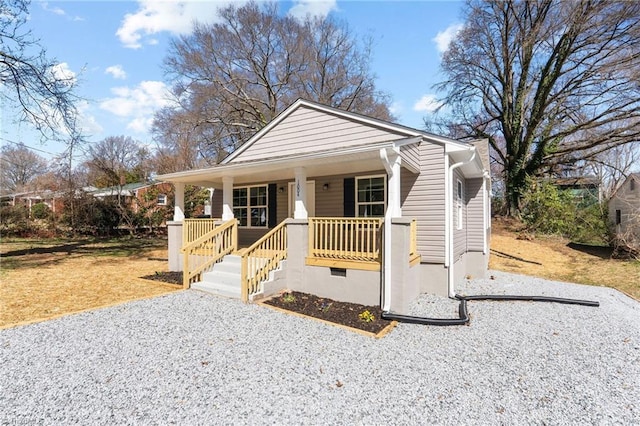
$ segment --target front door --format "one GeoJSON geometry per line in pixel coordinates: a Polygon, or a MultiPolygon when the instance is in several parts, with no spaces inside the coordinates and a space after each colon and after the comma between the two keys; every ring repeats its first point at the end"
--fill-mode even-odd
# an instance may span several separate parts
{"type": "MultiPolygon", "coordinates": [[[[315,217],[315,181],[306,181],[307,189],[306,193],[307,197],[307,202],[306,206],[308,215],[308,217],[315,217]]],[[[295,202],[295,193],[294,188],[295,182],[289,182],[288,187],[288,217],[293,218],[295,202]]]]}

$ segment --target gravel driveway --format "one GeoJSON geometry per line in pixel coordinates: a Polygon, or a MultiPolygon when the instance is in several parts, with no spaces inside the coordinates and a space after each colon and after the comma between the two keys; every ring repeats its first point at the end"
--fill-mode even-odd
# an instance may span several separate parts
{"type": "MultiPolygon", "coordinates": [[[[399,324],[389,335],[379,340],[310,320],[193,291],[182,292],[11,329],[0,330],[0,424],[335,424],[638,424],[640,420],[640,303],[612,289],[552,282],[492,271],[496,280],[471,280],[461,292],[468,294],[529,294],[600,300],[600,308],[529,302],[469,302],[470,326],[444,327],[399,324]]],[[[425,316],[456,315],[457,302],[424,296],[414,305],[414,313],[425,316]]]]}

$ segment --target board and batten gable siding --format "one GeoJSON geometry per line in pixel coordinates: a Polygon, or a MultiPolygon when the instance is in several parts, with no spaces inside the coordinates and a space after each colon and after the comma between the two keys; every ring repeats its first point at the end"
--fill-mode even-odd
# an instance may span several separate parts
{"type": "Polygon", "coordinates": [[[398,134],[331,114],[326,112],[322,112],[302,105],[231,161],[231,163],[286,156],[292,154],[301,154],[315,152],[325,149],[342,148],[378,142],[390,141],[405,137],[407,135],[398,134]]]}
{"type": "Polygon", "coordinates": [[[445,182],[444,147],[438,144],[422,142],[418,149],[421,174],[415,174],[403,168],[401,172],[401,200],[403,217],[415,218],[417,222],[417,240],[418,252],[422,257],[422,263],[444,263],[445,249],[445,182]]]}
{"type": "Polygon", "coordinates": [[[454,256],[453,260],[456,261],[468,250],[467,241],[468,224],[467,223],[467,208],[466,201],[468,188],[467,183],[458,169],[454,170],[452,186],[451,190],[453,191],[452,215],[451,222],[453,229],[453,252],[454,256]],[[457,184],[458,180],[462,182],[465,199],[463,199],[462,210],[462,229],[458,229],[457,222],[457,184]]]}
{"type": "Polygon", "coordinates": [[[466,179],[466,189],[465,193],[467,201],[467,240],[468,250],[482,252],[484,249],[484,241],[483,234],[487,231],[483,229],[484,224],[483,217],[484,213],[483,194],[483,178],[466,179]]]}

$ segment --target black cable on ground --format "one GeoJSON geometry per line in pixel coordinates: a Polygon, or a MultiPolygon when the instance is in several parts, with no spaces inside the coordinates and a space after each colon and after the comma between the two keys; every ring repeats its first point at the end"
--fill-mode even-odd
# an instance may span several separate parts
{"type": "Polygon", "coordinates": [[[457,294],[454,297],[460,301],[459,308],[459,318],[455,319],[418,317],[405,315],[395,314],[388,312],[382,312],[382,319],[422,325],[448,326],[461,325],[465,325],[469,323],[469,318],[467,308],[467,301],[522,301],[547,302],[595,307],[600,307],[599,301],[594,301],[543,296],[496,295],[475,295],[465,296],[457,294]]]}
{"type": "Polygon", "coordinates": [[[386,320],[392,320],[407,323],[426,325],[444,326],[465,325],[469,322],[469,318],[467,310],[466,300],[460,298],[459,310],[459,318],[455,319],[417,317],[413,316],[403,315],[386,312],[382,312],[381,317],[386,320]]]}
{"type": "Polygon", "coordinates": [[[456,294],[455,296],[458,300],[475,301],[523,301],[546,302],[565,304],[578,305],[594,307],[599,307],[599,302],[595,301],[561,298],[556,297],[538,296],[501,295],[475,295],[465,296],[456,294]]]}

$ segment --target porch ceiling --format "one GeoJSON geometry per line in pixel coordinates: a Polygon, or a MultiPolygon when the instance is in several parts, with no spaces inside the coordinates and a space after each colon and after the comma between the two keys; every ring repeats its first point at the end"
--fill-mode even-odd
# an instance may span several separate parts
{"type": "Polygon", "coordinates": [[[234,177],[234,184],[238,184],[282,180],[294,180],[296,167],[305,167],[308,178],[349,173],[360,173],[383,170],[384,166],[379,155],[379,149],[394,146],[394,141],[390,142],[379,143],[334,150],[327,150],[310,154],[296,155],[270,158],[257,161],[232,163],[209,168],[175,173],[158,176],[157,179],[162,181],[175,182],[215,188],[222,188],[222,177],[234,177]]]}

